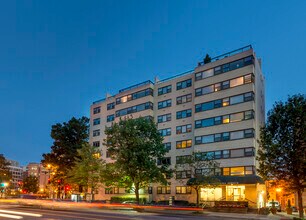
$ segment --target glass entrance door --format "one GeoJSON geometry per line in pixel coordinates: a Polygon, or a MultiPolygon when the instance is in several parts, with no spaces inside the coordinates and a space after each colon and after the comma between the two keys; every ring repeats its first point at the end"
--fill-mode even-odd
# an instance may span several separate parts
{"type": "Polygon", "coordinates": [[[229,201],[241,201],[245,199],[245,186],[227,186],[226,188],[227,196],[226,200],[229,201]]]}

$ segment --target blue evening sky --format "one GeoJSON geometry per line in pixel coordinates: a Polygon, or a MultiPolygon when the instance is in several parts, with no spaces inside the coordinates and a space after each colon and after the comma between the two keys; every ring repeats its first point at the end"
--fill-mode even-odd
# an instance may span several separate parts
{"type": "Polygon", "coordinates": [[[208,1],[175,0],[171,1],[130,1],[101,1],[56,0],[44,1],[8,1],[1,1],[0,16],[0,153],[23,164],[40,161],[42,153],[49,152],[52,141],[50,137],[50,129],[52,124],[69,120],[73,116],[79,117],[83,115],[89,116],[89,108],[92,102],[104,97],[107,92],[114,94],[120,89],[158,76],[162,79],[194,68],[206,53],[216,56],[252,43],[257,55],[263,59],[263,69],[266,79],[266,106],[269,110],[275,101],[286,99],[289,94],[306,93],[305,73],[306,47],[306,1],[218,1],[214,0],[208,1]]]}

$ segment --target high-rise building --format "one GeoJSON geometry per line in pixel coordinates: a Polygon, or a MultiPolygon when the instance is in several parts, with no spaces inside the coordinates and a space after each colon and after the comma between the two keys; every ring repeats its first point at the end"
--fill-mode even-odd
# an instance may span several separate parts
{"type": "MultiPolygon", "coordinates": [[[[259,207],[263,204],[264,183],[256,174],[257,163],[256,158],[260,128],[264,123],[265,117],[265,81],[261,69],[261,60],[257,58],[251,46],[247,46],[211,59],[206,62],[199,62],[194,70],[162,80],[148,81],[119,90],[118,94],[93,102],[90,111],[90,143],[102,150],[102,159],[109,161],[107,150],[103,143],[105,128],[118,121],[120,117],[132,115],[134,119],[140,117],[152,117],[158,125],[161,134],[164,138],[164,144],[169,150],[163,163],[168,163],[173,167],[185,157],[195,152],[200,154],[212,156],[220,164],[220,168],[213,169],[210,174],[218,176],[222,184],[214,189],[201,189],[200,197],[201,201],[210,201],[225,200],[235,201],[248,200],[250,206],[259,207]]],[[[169,179],[169,186],[160,186],[155,184],[141,192],[148,195],[148,199],[156,201],[167,200],[173,195],[177,200],[187,200],[194,203],[196,196],[194,191],[185,185],[186,181],[192,177],[188,170],[176,173],[176,178],[169,179]]],[[[109,199],[113,196],[119,196],[125,193],[124,189],[113,188],[115,189],[100,189],[96,198],[109,199]]]]}

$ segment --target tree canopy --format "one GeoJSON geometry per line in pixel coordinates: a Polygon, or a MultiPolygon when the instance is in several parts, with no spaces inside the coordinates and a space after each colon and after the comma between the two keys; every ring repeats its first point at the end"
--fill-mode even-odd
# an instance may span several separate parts
{"type": "Polygon", "coordinates": [[[8,167],[10,164],[2,154],[0,154],[0,183],[4,182],[5,181],[9,181],[11,177],[11,174],[9,170],[9,167],[8,167]]]}
{"type": "Polygon", "coordinates": [[[168,168],[167,164],[157,166],[157,159],[162,159],[167,152],[162,142],[163,139],[158,130],[156,125],[153,120],[142,118],[127,118],[123,120],[121,118],[118,123],[114,123],[111,127],[105,130],[106,138],[104,142],[111,157],[114,161],[113,164],[108,165],[108,170],[112,171],[108,176],[106,182],[110,185],[114,185],[118,184],[128,189],[133,189],[135,192],[137,201],[139,204],[139,189],[147,187],[149,183],[159,182],[165,184],[167,183],[165,176],[171,172],[168,168]]]}
{"type": "Polygon", "coordinates": [[[66,176],[68,170],[72,168],[74,164],[75,160],[77,156],[77,150],[81,148],[83,144],[87,143],[89,135],[88,133],[89,127],[89,119],[86,117],[82,117],[78,119],[73,117],[67,122],[62,123],[58,123],[52,126],[51,132],[51,136],[54,141],[51,147],[51,152],[49,153],[43,154],[42,162],[46,168],[49,163],[56,170],[56,174],[52,177],[58,178],[66,176]]]}
{"type": "Polygon", "coordinates": [[[302,193],[304,190],[306,183],[306,121],[306,102],[305,95],[295,95],[288,98],[288,99],[285,103],[281,102],[277,102],[269,112],[266,124],[261,130],[258,153],[259,167],[258,172],[263,178],[286,182],[286,187],[298,193],[298,201],[301,218],[303,214],[302,210],[302,193]]]}
{"type": "Polygon", "coordinates": [[[94,193],[102,183],[102,175],[105,168],[105,163],[100,157],[100,150],[88,144],[84,144],[82,148],[77,150],[78,153],[78,157],[76,157],[74,167],[68,173],[68,181],[91,190],[92,200],[94,200],[94,193]]]}
{"type": "Polygon", "coordinates": [[[23,182],[22,189],[26,191],[28,193],[37,193],[39,189],[38,182],[38,178],[35,176],[29,176],[25,178],[24,177],[23,182]]]}
{"type": "MultiPolygon", "coordinates": [[[[204,152],[203,153],[199,152],[193,152],[191,156],[185,157],[176,164],[176,171],[178,172],[182,171],[190,173],[189,179],[185,184],[193,188],[196,192],[196,202],[197,208],[199,205],[199,195],[201,187],[209,188],[213,188],[217,187],[220,183],[218,179],[214,177],[215,169],[219,169],[219,165],[213,158],[209,156],[204,152]]],[[[175,176],[180,182],[182,177],[175,176]]]]}

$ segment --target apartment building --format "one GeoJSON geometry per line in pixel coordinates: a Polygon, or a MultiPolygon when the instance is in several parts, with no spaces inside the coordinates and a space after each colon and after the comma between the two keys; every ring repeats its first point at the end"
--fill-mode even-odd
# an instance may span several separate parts
{"type": "Polygon", "coordinates": [[[11,160],[9,160],[7,161],[11,164],[8,167],[12,177],[11,182],[11,186],[12,184],[13,189],[19,189],[20,187],[20,185],[23,179],[23,169],[19,164],[17,161],[11,160]]]}
{"type": "MultiPolygon", "coordinates": [[[[205,155],[210,155],[220,164],[220,168],[212,169],[211,174],[217,176],[222,184],[214,189],[201,189],[200,198],[202,202],[222,200],[237,201],[246,200],[250,201],[249,206],[260,207],[264,204],[264,183],[256,174],[257,163],[256,158],[260,126],[265,122],[265,102],[264,79],[261,69],[261,60],[257,58],[252,47],[248,46],[213,58],[209,63],[199,62],[193,70],[162,80],[148,81],[119,90],[117,94],[95,102],[91,105],[90,114],[90,143],[94,146],[99,147],[102,152],[101,157],[107,161],[111,160],[103,143],[105,128],[118,121],[120,117],[128,116],[139,117],[153,117],[164,139],[165,147],[169,150],[164,160],[157,163],[167,163],[174,167],[176,163],[180,163],[181,159],[190,155],[194,152],[205,155]]],[[[169,179],[169,186],[162,186],[155,184],[148,188],[140,192],[153,201],[168,200],[171,195],[178,200],[187,200],[195,203],[196,193],[184,183],[193,176],[187,169],[176,173],[176,178],[169,179]]],[[[100,189],[96,199],[110,199],[110,197],[124,195],[125,189],[100,189]]],[[[202,170],[198,170],[199,175],[202,170]]]]}

